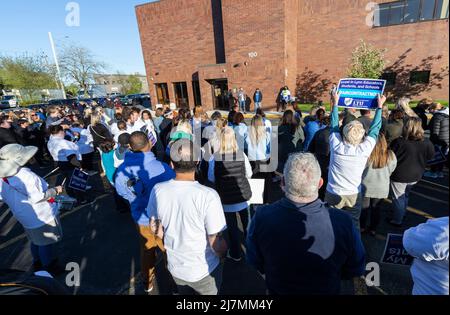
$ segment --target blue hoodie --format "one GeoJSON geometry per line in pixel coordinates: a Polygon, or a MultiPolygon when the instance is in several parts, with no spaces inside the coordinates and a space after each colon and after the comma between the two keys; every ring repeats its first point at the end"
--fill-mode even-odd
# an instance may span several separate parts
{"type": "Polygon", "coordinates": [[[175,173],[168,165],[157,160],[152,152],[138,153],[128,152],[125,157],[124,163],[118,168],[115,182],[117,193],[124,198],[129,201],[133,218],[138,225],[149,226],[150,220],[145,210],[147,208],[151,191],[156,184],[167,181],[175,178],[175,173]]]}

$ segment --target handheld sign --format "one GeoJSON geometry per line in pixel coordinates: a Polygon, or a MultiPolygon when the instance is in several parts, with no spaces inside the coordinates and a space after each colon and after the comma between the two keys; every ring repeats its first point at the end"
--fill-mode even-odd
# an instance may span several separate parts
{"type": "Polygon", "coordinates": [[[381,259],[381,263],[408,266],[412,265],[414,258],[407,253],[403,246],[403,235],[397,234],[388,234],[385,248],[381,259]]]}
{"type": "Polygon", "coordinates": [[[90,176],[86,173],[85,173],[79,169],[75,169],[73,173],[69,183],[69,187],[76,190],[85,192],[87,189],[87,185],[89,177],[90,176]]]}
{"type": "Polygon", "coordinates": [[[386,84],[386,80],[364,79],[357,79],[348,78],[346,79],[341,79],[338,88],[340,95],[338,106],[341,107],[363,109],[376,109],[378,106],[378,94],[383,94],[386,84]]]}
{"type": "Polygon", "coordinates": [[[247,202],[251,205],[260,205],[264,204],[263,199],[265,184],[265,180],[263,179],[249,179],[249,183],[252,191],[252,198],[247,202]]]}

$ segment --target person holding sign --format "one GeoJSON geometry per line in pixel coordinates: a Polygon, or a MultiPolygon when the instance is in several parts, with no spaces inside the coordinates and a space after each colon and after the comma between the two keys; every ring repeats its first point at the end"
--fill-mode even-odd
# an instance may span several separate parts
{"type": "Polygon", "coordinates": [[[325,200],[330,206],[348,211],[351,215],[358,230],[360,226],[359,222],[361,213],[362,202],[361,187],[362,176],[369,158],[377,142],[378,137],[382,124],[382,109],[386,100],[386,96],[378,95],[378,106],[372,123],[367,136],[363,125],[357,120],[351,122],[345,126],[341,136],[339,125],[339,120],[338,105],[340,101],[340,93],[333,93],[331,101],[332,107],[330,145],[330,161],[327,191],[326,193],[325,200]]]}
{"type": "MultiPolygon", "coordinates": [[[[75,169],[82,169],[81,160],[82,162],[82,157],[78,145],[72,142],[65,140],[65,131],[61,125],[54,125],[49,128],[50,138],[47,147],[53,159],[60,169],[61,176],[60,180],[64,180],[68,185],[75,169]]],[[[81,203],[86,203],[87,201],[83,194],[72,188],[67,185],[66,187],[66,191],[69,196],[76,199],[81,203]]]]}
{"type": "Polygon", "coordinates": [[[58,218],[58,205],[53,198],[62,193],[63,189],[61,186],[50,189],[46,181],[24,166],[33,158],[39,148],[31,146],[26,147],[16,144],[11,144],[4,147],[0,151],[0,178],[2,179],[0,197],[10,208],[13,215],[23,227],[31,244],[31,251],[33,258],[33,266],[35,271],[39,271],[44,270],[54,275],[60,272],[54,254],[54,245],[62,239],[62,231],[60,222],[58,218]]]}

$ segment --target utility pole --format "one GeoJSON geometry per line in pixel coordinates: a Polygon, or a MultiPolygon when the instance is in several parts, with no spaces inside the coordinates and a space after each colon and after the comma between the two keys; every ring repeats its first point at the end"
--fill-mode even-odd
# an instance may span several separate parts
{"type": "Polygon", "coordinates": [[[61,90],[63,94],[63,98],[66,99],[68,99],[67,98],[64,87],[63,81],[62,81],[60,69],[56,51],[53,38],[51,32],[48,33],[50,42],[52,49],[54,60],[55,61],[58,78],[60,85],[61,90]]]}

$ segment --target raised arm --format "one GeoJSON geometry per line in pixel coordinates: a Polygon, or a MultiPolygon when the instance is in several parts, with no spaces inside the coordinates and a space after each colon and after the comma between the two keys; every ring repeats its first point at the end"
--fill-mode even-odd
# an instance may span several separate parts
{"type": "Polygon", "coordinates": [[[386,97],[383,95],[379,94],[378,97],[378,107],[375,113],[375,116],[370,128],[368,132],[368,136],[373,138],[377,141],[382,125],[382,109],[386,101],[386,97]]]}
{"type": "Polygon", "coordinates": [[[340,97],[340,93],[333,91],[331,99],[331,131],[332,133],[336,133],[340,132],[339,127],[339,117],[338,104],[340,97]]]}

